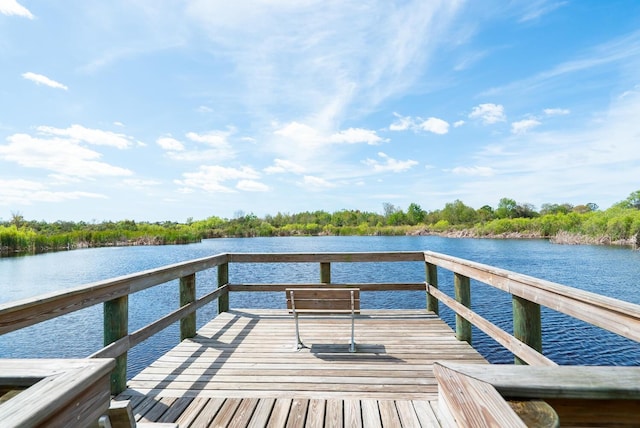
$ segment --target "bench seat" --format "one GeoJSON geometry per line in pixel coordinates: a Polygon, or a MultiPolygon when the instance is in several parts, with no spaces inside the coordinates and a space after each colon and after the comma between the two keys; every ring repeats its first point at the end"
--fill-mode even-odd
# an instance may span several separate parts
{"type": "Polygon", "coordinates": [[[318,288],[287,288],[286,293],[287,307],[294,316],[296,331],[296,349],[300,349],[305,347],[300,337],[299,330],[298,315],[351,315],[351,341],[349,349],[350,352],[355,352],[355,342],[354,338],[355,320],[355,314],[360,312],[360,290],[357,288],[349,288],[322,287],[318,288]]]}

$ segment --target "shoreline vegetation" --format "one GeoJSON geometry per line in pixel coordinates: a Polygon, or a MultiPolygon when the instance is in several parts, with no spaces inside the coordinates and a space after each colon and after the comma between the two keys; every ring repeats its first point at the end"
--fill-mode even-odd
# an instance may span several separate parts
{"type": "Polygon", "coordinates": [[[332,213],[324,211],[305,212],[296,214],[280,213],[259,218],[255,215],[237,212],[231,220],[213,216],[203,220],[188,219],[185,223],[171,222],[137,222],[130,220],[96,223],[57,221],[52,223],[25,220],[20,213],[13,213],[10,221],[0,223],[0,257],[97,247],[147,245],[166,245],[196,243],[203,239],[232,237],[319,236],[371,236],[432,235],[455,238],[528,239],[548,239],[553,243],[567,245],[610,245],[627,246],[636,250],[640,247],[640,190],[633,193],[626,199],[603,211],[593,203],[575,206],[568,204],[543,204],[539,212],[531,204],[518,204],[514,199],[502,198],[495,209],[487,205],[477,209],[467,206],[460,199],[446,204],[443,209],[427,212],[414,202],[406,210],[385,202],[382,214],[357,210],[343,210],[332,213]]]}

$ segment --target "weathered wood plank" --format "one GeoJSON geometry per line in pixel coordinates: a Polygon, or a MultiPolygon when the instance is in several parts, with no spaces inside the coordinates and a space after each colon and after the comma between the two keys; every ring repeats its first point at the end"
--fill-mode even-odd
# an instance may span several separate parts
{"type": "Polygon", "coordinates": [[[337,428],[341,428],[344,426],[343,411],[343,400],[337,399],[328,399],[326,403],[325,427],[337,428]]]}
{"type": "Polygon", "coordinates": [[[397,427],[401,426],[401,422],[398,413],[394,400],[379,400],[378,403],[382,425],[384,427],[397,427]]]}
{"type": "Polygon", "coordinates": [[[480,281],[524,299],[534,302],[636,341],[640,343],[640,305],[627,302],[525,275],[447,255],[427,251],[424,253],[426,262],[435,264],[451,271],[480,281]]]}
{"type": "Polygon", "coordinates": [[[325,411],[326,401],[322,399],[316,399],[314,398],[309,401],[306,424],[306,428],[320,428],[324,427],[325,415],[325,411]]]}
{"type": "MultiPolygon", "coordinates": [[[[327,286],[345,288],[358,288],[362,291],[425,291],[425,282],[404,282],[402,283],[359,283],[355,284],[343,283],[335,283],[327,284],[327,286]]],[[[241,283],[243,284],[229,283],[229,292],[283,292],[288,288],[318,288],[324,284],[314,283],[303,284],[299,283],[279,284],[261,283],[241,283]]]]}
{"type": "Polygon", "coordinates": [[[232,420],[242,400],[239,398],[230,398],[225,400],[224,404],[222,406],[209,426],[220,427],[228,427],[232,420]]]}
{"type": "Polygon", "coordinates": [[[231,420],[228,425],[228,428],[243,428],[247,427],[259,402],[258,398],[243,398],[236,412],[231,420]]]}
{"type": "Polygon", "coordinates": [[[247,427],[250,428],[261,428],[267,426],[270,417],[275,404],[276,398],[266,398],[264,399],[260,399],[257,406],[247,427]]]}
{"type": "Polygon", "coordinates": [[[351,428],[357,428],[362,427],[362,414],[360,400],[346,399],[348,400],[344,400],[343,406],[344,410],[344,426],[351,428]]]}
{"type": "Polygon", "coordinates": [[[377,401],[373,399],[361,399],[362,416],[363,426],[365,427],[378,428],[382,428],[382,423],[380,417],[380,412],[377,401]]]}
{"type": "Polygon", "coordinates": [[[26,327],[72,312],[111,300],[200,271],[214,267],[228,259],[226,253],[214,256],[184,262],[84,285],[74,288],[33,297],[14,302],[0,304],[0,335],[26,327]]]}
{"type": "Polygon", "coordinates": [[[504,426],[525,428],[526,426],[491,384],[470,377],[439,364],[434,367],[434,371],[439,383],[439,403],[441,413],[447,415],[447,419],[459,426],[471,427],[480,426],[504,426]]]}
{"type": "Polygon", "coordinates": [[[506,397],[539,398],[605,399],[617,399],[640,400],[640,367],[616,367],[570,366],[547,367],[499,365],[469,365],[452,362],[438,364],[491,384],[506,397]]]}
{"type": "Polygon", "coordinates": [[[268,423],[269,427],[279,428],[280,427],[285,427],[293,399],[289,398],[278,398],[275,403],[268,423]]]}
{"type": "Polygon", "coordinates": [[[286,427],[289,428],[299,428],[304,427],[307,415],[307,409],[309,404],[309,400],[297,398],[293,399],[287,420],[286,427]]]}

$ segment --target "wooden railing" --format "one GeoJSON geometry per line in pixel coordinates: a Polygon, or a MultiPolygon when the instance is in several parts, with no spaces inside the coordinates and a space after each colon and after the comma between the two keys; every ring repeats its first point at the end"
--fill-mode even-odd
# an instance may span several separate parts
{"type": "Polygon", "coordinates": [[[640,343],[640,306],[569,287],[458,258],[428,251],[424,252],[326,253],[250,253],[221,254],[89,284],[73,289],[27,299],[19,302],[0,305],[0,335],[97,304],[104,303],[104,348],[92,354],[92,358],[116,358],[116,367],[111,378],[111,390],[115,395],[126,388],[127,350],[179,320],[181,339],[195,336],[196,331],[195,312],[203,306],[217,300],[219,312],[229,311],[229,292],[242,291],[283,291],[289,287],[315,287],[327,284],[358,288],[362,291],[426,290],[426,307],[437,314],[439,301],[451,308],[456,314],[456,337],[471,343],[471,324],[476,326],[513,353],[518,363],[552,366],[556,364],[542,354],[540,304],[636,341],[640,343]],[[425,282],[361,283],[337,284],[331,280],[331,263],[361,263],[365,262],[412,262],[424,264],[426,276],[425,282]],[[128,330],[128,296],[133,293],[179,278],[180,308],[133,332],[128,330]],[[319,263],[320,283],[233,283],[229,277],[230,263],[319,263]],[[471,278],[512,294],[514,335],[508,333],[471,310],[471,278]],[[218,288],[196,300],[196,273],[217,267],[218,288]],[[455,297],[447,296],[438,288],[438,267],[454,273],[455,297]]]}

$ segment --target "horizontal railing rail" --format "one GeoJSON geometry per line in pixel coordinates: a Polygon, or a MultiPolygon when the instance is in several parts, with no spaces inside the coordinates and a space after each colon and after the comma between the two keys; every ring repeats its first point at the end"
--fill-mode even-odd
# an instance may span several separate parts
{"type": "Polygon", "coordinates": [[[126,353],[133,347],[179,320],[181,339],[192,337],[196,334],[195,314],[198,309],[217,300],[219,312],[229,311],[229,292],[279,292],[291,287],[315,287],[327,285],[358,288],[362,291],[426,291],[426,305],[428,310],[439,313],[438,301],[450,307],[456,313],[456,336],[471,343],[471,324],[476,326],[514,354],[516,362],[537,365],[556,365],[542,354],[540,305],[545,306],[636,341],[640,342],[640,306],[490,266],[434,252],[411,251],[405,252],[282,253],[227,253],[184,262],[86,285],[72,289],[0,305],[0,335],[98,304],[104,303],[104,347],[90,356],[96,358],[116,358],[116,368],[112,377],[112,393],[118,393],[126,388],[126,353]],[[382,263],[387,262],[415,262],[425,265],[425,282],[363,283],[334,283],[331,279],[331,263],[382,263]],[[128,296],[133,293],[171,281],[179,279],[180,295],[179,308],[155,321],[133,332],[128,331],[128,296]],[[230,282],[228,266],[233,263],[319,263],[319,283],[298,283],[230,282]],[[513,336],[471,310],[471,279],[482,282],[512,295],[513,305],[513,336]],[[196,300],[196,273],[217,267],[217,289],[196,300]],[[438,288],[438,267],[453,272],[455,297],[448,296],[438,288]]]}
{"type": "Polygon", "coordinates": [[[495,267],[443,254],[427,251],[424,254],[426,264],[428,301],[429,309],[438,312],[437,301],[441,301],[456,313],[456,334],[459,339],[471,342],[471,325],[473,324],[514,354],[516,364],[549,365],[557,365],[542,354],[541,305],[640,343],[640,305],[638,305],[495,267]],[[509,334],[470,309],[470,278],[508,293],[512,295],[514,335],[509,334]],[[437,266],[446,269],[454,273],[454,283],[456,298],[453,299],[438,289],[437,266]]]}

